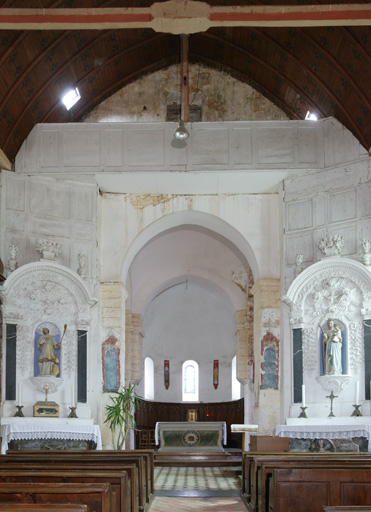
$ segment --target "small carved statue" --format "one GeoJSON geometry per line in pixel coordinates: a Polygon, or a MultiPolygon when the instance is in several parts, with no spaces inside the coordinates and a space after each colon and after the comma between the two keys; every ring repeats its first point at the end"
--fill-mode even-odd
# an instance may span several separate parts
{"type": "Polygon", "coordinates": [[[48,328],[44,327],[42,330],[42,334],[37,342],[37,346],[40,351],[40,356],[38,360],[39,372],[40,376],[54,375],[56,377],[59,373],[59,369],[57,365],[59,361],[57,357],[57,351],[59,351],[61,344],[56,342],[53,336],[49,332],[48,328]]]}
{"type": "Polygon", "coordinates": [[[88,277],[87,276],[87,270],[88,259],[87,255],[83,253],[79,253],[78,256],[78,262],[79,266],[77,272],[82,278],[88,277]]]}
{"type": "Polygon", "coordinates": [[[341,330],[338,324],[335,323],[333,319],[329,318],[327,321],[327,328],[323,329],[321,328],[323,335],[323,346],[324,368],[324,375],[342,375],[342,337],[341,330]]]}
{"type": "Polygon", "coordinates": [[[361,256],[361,260],[364,265],[367,266],[371,266],[371,240],[369,240],[363,239],[361,243],[362,248],[363,252],[361,256]]]}
{"type": "Polygon", "coordinates": [[[303,261],[303,254],[299,253],[297,254],[296,255],[295,260],[294,277],[296,277],[301,273],[303,269],[302,265],[303,261]]]}
{"type": "Polygon", "coordinates": [[[17,258],[16,260],[18,249],[18,247],[13,244],[12,243],[9,247],[9,255],[10,257],[7,263],[9,271],[12,272],[17,269],[18,265],[17,258]]]}

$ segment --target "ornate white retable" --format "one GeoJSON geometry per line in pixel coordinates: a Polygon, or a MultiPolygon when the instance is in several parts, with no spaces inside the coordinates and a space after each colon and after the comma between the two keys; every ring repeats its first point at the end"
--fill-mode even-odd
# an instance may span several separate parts
{"type": "Polygon", "coordinates": [[[13,440],[61,439],[65,440],[90,441],[95,442],[97,450],[102,450],[102,445],[100,429],[98,425],[90,424],[93,420],[58,418],[39,419],[37,418],[19,418],[17,422],[5,421],[9,418],[1,418],[1,435],[2,439],[1,452],[3,455],[7,451],[9,442],[13,440]]]}

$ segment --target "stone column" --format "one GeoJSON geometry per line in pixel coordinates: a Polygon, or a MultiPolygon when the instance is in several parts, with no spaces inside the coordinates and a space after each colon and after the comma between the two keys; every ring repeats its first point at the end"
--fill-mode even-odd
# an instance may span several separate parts
{"type": "MultiPolygon", "coordinates": [[[[125,385],[125,303],[128,295],[123,282],[110,282],[108,283],[101,283],[101,321],[103,338],[102,343],[108,338],[116,337],[117,341],[116,345],[119,350],[120,356],[120,363],[119,386],[125,385]]],[[[112,442],[111,433],[104,422],[105,418],[105,406],[110,403],[109,396],[109,392],[102,395],[102,417],[101,427],[103,448],[112,448],[112,442]]],[[[105,363],[102,359],[102,365],[105,363]]]]}
{"type": "Polygon", "coordinates": [[[142,318],[140,314],[135,314],[128,310],[126,312],[126,370],[125,381],[127,385],[130,382],[134,384],[138,384],[142,380],[143,376],[142,345],[142,341],[144,334],[142,330],[142,318]]]}
{"type": "MultiPolygon", "coordinates": [[[[280,328],[280,281],[277,279],[259,279],[250,290],[254,297],[254,329],[255,381],[255,404],[256,410],[255,414],[256,422],[259,426],[259,433],[264,434],[272,434],[274,427],[280,423],[280,402],[279,381],[277,378],[277,386],[266,389],[262,388],[262,367],[264,360],[262,345],[263,339],[268,333],[279,340],[280,328]]],[[[279,366],[279,354],[277,350],[277,355],[278,359],[277,363],[279,366]]]]}

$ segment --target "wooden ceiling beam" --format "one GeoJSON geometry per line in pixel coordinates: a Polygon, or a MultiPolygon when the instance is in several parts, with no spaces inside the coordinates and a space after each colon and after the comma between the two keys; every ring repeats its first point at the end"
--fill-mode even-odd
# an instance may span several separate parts
{"type": "Polygon", "coordinates": [[[58,9],[0,8],[0,30],[74,30],[151,28],[157,32],[177,34],[187,34],[206,32],[209,28],[224,27],[308,27],[331,26],[371,26],[371,6],[367,4],[298,5],[268,6],[211,6],[207,3],[196,1],[170,0],[165,2],[156,2],[152,6],[143,8],[76,8],[58,9]]]}

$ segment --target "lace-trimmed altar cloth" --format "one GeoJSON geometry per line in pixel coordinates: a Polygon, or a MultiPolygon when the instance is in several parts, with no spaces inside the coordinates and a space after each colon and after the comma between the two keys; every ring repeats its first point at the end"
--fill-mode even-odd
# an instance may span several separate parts
{"type": "Polygon", "coordinates": [[[371,424],[366,424],[328,425],[330,424],[322,425],[312,425],[308,424],[306,425],[277,425],[275,432],[276,436],[293,438],[316,439],[346,439],[356,437],[366,437],[369,442],[368,445],[368,451],[371,451],[370,435],[371,433],[371,424]]]}
{"type": "Polygon", "coordinates": [[[102,445],[100,429],[98,425],[75,425],[55,424],[51,425],[50,423],[44,424],[31,424],[26,422],[23,424],[9,424],[2,426],[2,438],[1,453],[5,454],[8,448],[9,442],[13,440],[53,439],[58,439],[92,441],[96,443],[96,450],[102,450],[102,445]]]}

